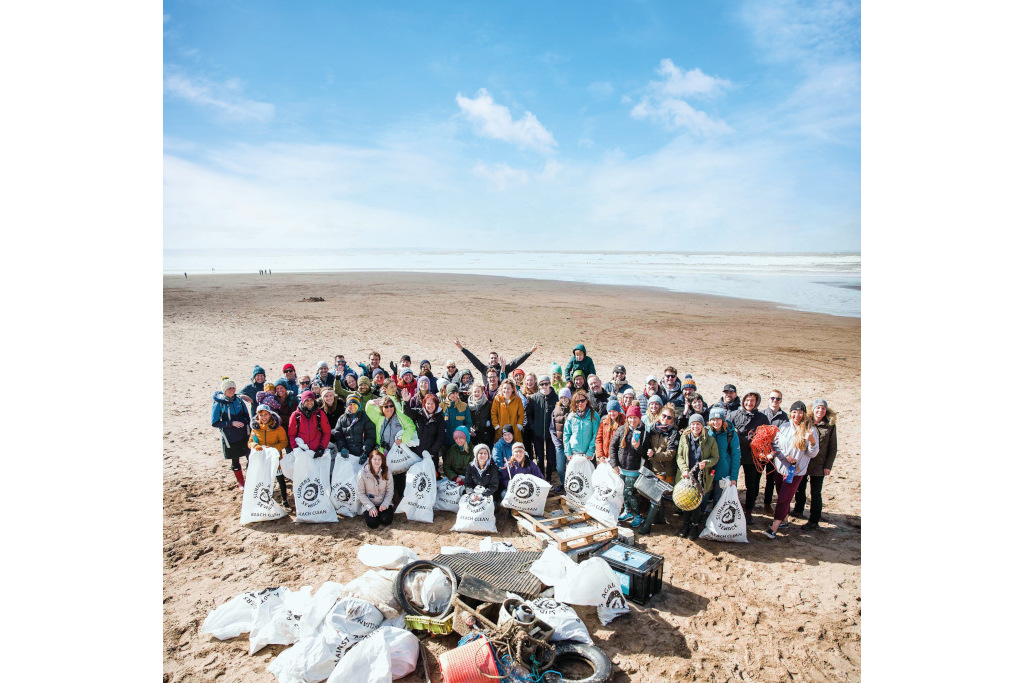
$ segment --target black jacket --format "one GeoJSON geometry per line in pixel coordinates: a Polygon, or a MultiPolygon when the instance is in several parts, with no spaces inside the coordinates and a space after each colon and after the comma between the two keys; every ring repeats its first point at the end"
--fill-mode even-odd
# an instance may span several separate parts
{"type": "Polygon", "coordinates": [[[741,405],[740,399],[738,395],[731,401],[727,402],[724,398],[724,396],[720,398],[719,402],[726,407],[727,411],[735,411],[740,409],[741,405]]]}
{"type": "Polygon", "coordinates": [[[493,496],[500,489],[502,481],[499,468],[492,460],[488,460],[488,464],[482,473],[478,471],[475,465],[471,463],[467,468],[464,479],[465,493],[472,493],[475,486],[480,486],[484,487],[485,491],[483,495],[488,495],[493,496]]]}
{"type": "Polygon", "coordinates": [[[789,416],[787,410],[781,410],[773,417],[768,415],[769,408],[761,409],[761,413],[764,414],[769,423],[770,424],[780,428],[789,421],[789,416]]]}
{"type": "Polygon", "coordinates": [[[490,425],[491,411],[491,401],[485,401],[474,411],[471,407],[470,410],[474,434],[471,440],[472,445],[486,444],[489,448],[493,446],[495,439],[495,430],[493,425],[490,425]]]}
{"type": "Polygon", "coordinates": [[[650,447],[650,438],[645,425],[641,422],[638,427],[640,434],[639,447],[634,449],[632,445],[631,430],[628,425],[622,425],[615,432],[611,440],[609,462],[611,466],[633,471],[638,470],[647,455],[647,451],[650,447]]]}
{"type": "Polygon", "coordinates": [[[361,409],[353,415],[346,413],[339,417],[335,426],[332,430],[332,440],[338,448],[346,450],[351,454],[358,457],[360,464],[365,464],[366,460],[376,444],[374,424],[361,409]]]}
{"type": "Polygon", "coordinates": [[[659,387],[663,396],[667,402],[671,402],[676,405],[677,408],[684,408],[687,403],[683,396],[683,387],[682,382],[677,380],[676,387],[675,389],[670,389],[666,386],[663,381],[659,383],[659,387]]]}
{"type": "Polygon", "coordinates": [[[407,404],[403,404],[403,409],[406,415],[413,419],[419,439],[419,445],[410,448],[418,455],[422,455],[426,451],[435,459],[439,459],[446,450],[445,445],[447,435],[446,431],[443,411],[437,410],[428,417],[420,409],[411,407],[407,404]]]}
{"type": "Polygon", "coordinates": [[[588,390],[587,395],[592,409],[602,417],[607,416],[607,403],[613,397],[602,387],[599,394],[592,391],[588,390]]]}
{"type": "Polygon", "coordinates": [[[531,427],[534,438],[540,437],[545,438],[549,431],[551,422],[551,417],[555,407],[558,403],[557,393],[553,389],[545,396],[540,390],[528,398],[526,407],[527,425],[531,427]]]}
{"type": "MultiPolygon", "coordinates": [[[[473,366],[486,378],[486,374],[489,367],[492,367],[500,373],[501,369],[499,364],[488,366],[482,362],[466,348],[462,348],[461,351],[468,359],[473,366]]],[[[532,351],[527,352],[507,363],[505,367],[505,372],[510,376],[512,372],[524,362],[531,355],[532,351]]]]}
{"type": "Polygon", "coordinates": [[[730,413],[727,418],[734,426],[738,434],[741,454],[741,464],[750,465],[754,463],[751,452],[750,443],[758,426],[769,425],[767,417],[755,408],[754,412],[748,412],[744,409],[736,410],[730,413]]]}

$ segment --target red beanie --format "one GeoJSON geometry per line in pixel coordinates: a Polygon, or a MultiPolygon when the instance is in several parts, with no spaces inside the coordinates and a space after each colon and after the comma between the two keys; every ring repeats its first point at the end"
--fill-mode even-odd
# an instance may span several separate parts
{"type": "Polygon", "coordinates": [[[285,372],[289,370],[295,371],[295,367],[292,363],[288,363],[283,366],[282,372],[285,372]]]}
{"type": "Polygon", "coordinates": [[[641,410],[638,405],[634,404],[630,405],[626,412],[626,418],[636,416],[634,417],[642,418],[641,410]]]}

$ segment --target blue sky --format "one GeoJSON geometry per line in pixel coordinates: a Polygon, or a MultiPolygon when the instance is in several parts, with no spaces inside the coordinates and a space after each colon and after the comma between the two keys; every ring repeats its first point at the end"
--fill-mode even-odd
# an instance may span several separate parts
{"type": "Polygon", "coordinates": [[[602,249],[704,251],[860,251],[860,8],[859,3],[766,1],[726,3],[666,2],[366,3],[164,2],[164,248],[273,247],[463,247],[467,249],[602,249]]]}

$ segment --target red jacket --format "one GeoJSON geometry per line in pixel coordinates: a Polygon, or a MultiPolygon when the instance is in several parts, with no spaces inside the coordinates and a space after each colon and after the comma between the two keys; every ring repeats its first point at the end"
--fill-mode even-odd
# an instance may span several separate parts
{"type": "Polygon", "coordinates": [[[301,438],[309,450],[325,449],[329,445],[331,434],[331,428],[325,413],[322,409],[315,409],[309,420],[302,413],[301,409],[297,409],[290,417],[288,430],[289,444],[293,450],[297,447],[296,438],[301,438]]]}

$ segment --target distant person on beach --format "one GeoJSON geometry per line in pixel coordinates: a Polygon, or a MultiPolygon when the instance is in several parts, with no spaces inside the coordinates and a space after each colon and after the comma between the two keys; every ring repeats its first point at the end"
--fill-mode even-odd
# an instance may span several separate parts
{"type": "Polygon", "coordinates": [[[187,279],[187,273],[188,272],[184,273],[185,279],[187,279]]]}
{"type": "Polygon", "coordinates": [[[502,366],[499,361],[499,356],[497,352],[493,351],[489,352],[488,364],[484,365],[477,357],[462,345],[458,338],[456,338],[454,344],[463,353],[474,367],[484,375],[490,367],[497,370],[510,373],[518,367],[529,358],[529,356],[539,348],[539,344],[535,343],[531,349],[525,353],[502,366]]]}
{"type": "Polygon", "coordinates": [[[778,493],[772,525],[764,532],[768,538],[774,539],[779,528],[785,523],[789,513],[790,505],[811,461],[820,451],[818,432],[813,423],[813,418],[807,415],[806,406],[802,401],[796,401],[791,405],[788,422],[780,428],[773,443],[775,471],[773,475],[778,493]]]}
{"type": "MultiPolygon", "coordinates": [[[[781,391],[777,390],[772,390],[768,397],[768,407],[762,409],[761,411],[768,419],[769,424],[780,428],[789,422],[789,416],[782,408],[782,403],[783,397],[781,391]]],[[[765,513],[770,515],[774,513],[774,509],[772,505],[773,496],[776,490],[776,484],[773,477],[768,476],[765,483],[763,508],[765,513]]]]}
{"type": "Polygon", "coordinates": [[[792,516],[801,519],[806,501],[807,483],[810,479],[811,499],[808,520],[801,528],[808,530],[818,529],[823,506],[822,489],[825,477],[829,476],[837,454],[836,414],[822,397],[812,402],[812,416],[814,425],[818,435],[819,451],[809,462],[806,474],[796,491],[794,508],[792,516]]]}
{"type": "Polygon", "coordinates": [[[761,473],[755,465],[750,446],[751,441],[757,428],[768,425],[768,419],[758,408],[762,398],[758,392],[746,392],[741,401],[741,408],[729,414],[727,418],[734,426],[739,437],[740,453],[740,462],[744,473],[745,487],[744,513],[748,527],[752,522],[752,513],[761,485],[761,473]]]}
{"type": "Polygon", "coordinates": [[[395,490],[395,482],[393,476],[388,470],[384,454],[379,449],[374,449],[367,461],[357,476],[356,489],[356,496],[364,509],[364,520],[368,528],[375,529],[382,525],[387,527],[392,523],[394,515],[394,508],[392,504],[395,490]]]}
{"type": "Polygon", "coordinates": [[[232,379],[224,378],[220,389],[213,394],[213,405],[210,425],[220,430],[223,457],[231,462],[231,469],[237,481],[239,489],[244,489],[245,480],[240,461],[245,456],[248,465],[249,449],[248,445],[250,425],[250,417],[244,403],[236,394],[236,384],[232,379]]]}

